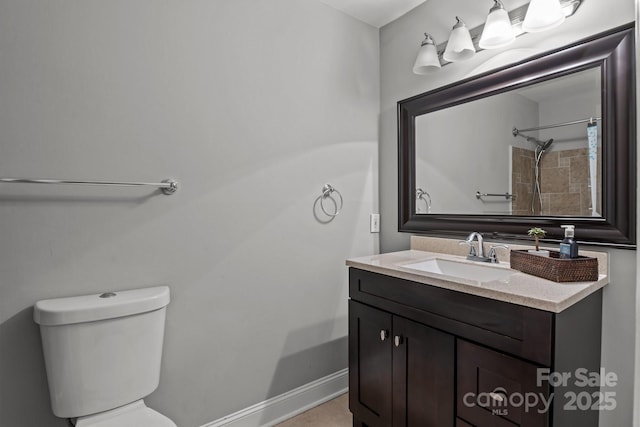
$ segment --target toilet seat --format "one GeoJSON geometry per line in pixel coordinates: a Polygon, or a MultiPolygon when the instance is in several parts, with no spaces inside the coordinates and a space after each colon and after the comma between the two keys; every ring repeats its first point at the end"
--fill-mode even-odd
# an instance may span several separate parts
{"type": "Polygon", "coordinates": [[[139,400],[130,404],[111,410],[100,413],[77,418],[75,427],[178,427],[170,419],[163,415],[146,406],[143,400],[139,400]]]}

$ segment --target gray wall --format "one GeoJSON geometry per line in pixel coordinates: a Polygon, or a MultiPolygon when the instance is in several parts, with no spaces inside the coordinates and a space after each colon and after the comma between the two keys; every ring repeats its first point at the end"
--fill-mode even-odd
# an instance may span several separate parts
{"type": "MultiPolygon", "coordinates": [[[[436,73],[424,76],[413,75],[411,69],[424,31],[431,32],[437,42],[445,41],[457,15],[461,16],[470,28],[480,25],[486,16],[488,6],[483,2],[470,2],[462,0],[429,0],[411,12],[381,29],[380,43],[381,53],[381,86],[380,167],[381,253],[404,249],[409,247],[409,234],[397,232],[397,142],[396,103],[400,100],[459,80],[465,77],[484,62],[501,53],[493,51],[482,51],[468,62],[450,65],[436,73]]],[[[610,285],[604,291],[602,365],[607,369],[618,373],[620,380],[615,390],[617,394],[617,408],[613,411],[601,413],[601,426],[627,426],[632,424],[635,333],[636,252],[627,250],[609,250],[611,257],[610,285]]],[[[526,35],[517,39],[511,49],[532,49],[536,51],[545,51],[635,20],[634,0],[613,0],[608,1],[585,1],[575,15],[558,28],[548,32],[526,35]]],[[[505,1],[505,5],[509,10],[523,2],[505,1]]],[[[515,51],[514,58],[525,51],[515,51]]]]}
{"type": "Polygon", "coordinates": [[[316,1],[282,0],[151,1],[5,0],[0,5],[0,176],[111,180],[157,180],[174,176],[183,187],[169,197],[144,189],[69,188],[2,184],[0,195],[0,425],[15,426],[66,426],[51,414],[38,329],[32,320],[32,304],[41,299],[166,284],[171,286],[161,383],[147,402],[183,427],[200,425],[346,367],[347,279],[344,258],[378,252],[378,237],[369,233],[369,213],[378,211],[378,184],[379,31],[316,1]],[[321,189],[329,181],[344,197],[344,211],[329,224],[316,205],[321,189]]]}
{"type": "MultiPolygon", "coordinates": [[[[541,101],[539,105],[540,107],[540,123],[561,123],[585,118],[596,117],[601,117],[600,93],[594,91],[594,93],[585,93],[575,94],[571,96],[565,96],[559,99],[541,101]]],[[[539,138],[543,140],[554,138],[554,142],[550,147],[548,152],[565,150],[588,147],[587,123],[579,125],[548,129],[539,131],[539,138]]],[[[602,122],[598,122],[599,127],[602,122]]]]}

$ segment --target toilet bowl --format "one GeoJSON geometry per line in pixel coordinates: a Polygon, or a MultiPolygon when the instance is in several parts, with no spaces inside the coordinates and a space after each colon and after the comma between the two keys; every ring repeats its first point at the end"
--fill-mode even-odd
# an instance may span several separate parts
{"type": "Polygon", "coordinates": [[[77,418],[75,425],[77,427],[178,427],[170,419],[146,406],[143,400],[139,400],[130,404],[108,411],[93,415],[77,418]]]}

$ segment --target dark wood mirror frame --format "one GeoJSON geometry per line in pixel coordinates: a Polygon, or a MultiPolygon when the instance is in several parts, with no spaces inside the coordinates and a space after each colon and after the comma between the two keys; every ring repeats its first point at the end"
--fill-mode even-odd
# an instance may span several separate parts
{"type": "Polygon", "coordinates": [[[463,235],[476,230],[498,239],[526,238],[528,229],[534,226],[543,227],[547,232],[547,242],[563,239],[561,224],[575,224],[577,241],[591,244],[627,248],[636,248],[636,124],[634,27],[630,24],[550,52],[403,100],[398,102],[398,163],[399,231],[435,235],[463,235]],[[416,169],[415,148],[415,118],[420,115],[595,67],[601,67],[603,156],[602,217],[534,216],[435,214],[415,214],[416,169]]]}

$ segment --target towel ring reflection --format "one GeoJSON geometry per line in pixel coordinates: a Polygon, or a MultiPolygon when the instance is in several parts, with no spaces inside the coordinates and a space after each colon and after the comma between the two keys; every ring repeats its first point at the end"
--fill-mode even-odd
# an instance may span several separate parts
{"type": "Polygon", "coordinates": [[[431,197],[429,193],[425,191],[421,188],[417,188],[416,191],[416,200],[422,200],[425,202],[427,209],[427,213],[431,213],[431,197]]]}
{"type": "Polygon", "coordinates": [[[331,184],[325,184],[322,189],[322,195],[320,199],[320,206],[322,211],[328,216],[333,217],[337,216],[340,212],[343,206],[343,198],[340,192],[334,188],[331,184]],[[332,197],[335,204],[335,210],[334,214],[327,212],[323,204],[326,198],[330,198],[332,193],[336,192],[339,198],[339,204],[335,202],[332,197]]]}

